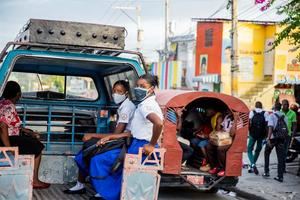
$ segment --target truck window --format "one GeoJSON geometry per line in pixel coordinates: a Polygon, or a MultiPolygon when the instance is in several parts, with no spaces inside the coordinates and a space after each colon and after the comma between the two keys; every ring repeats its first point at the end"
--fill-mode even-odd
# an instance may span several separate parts
{"type": "Polygon", "coordinates": [[[134,95],[133,88],[135,87],[138,77],[136,73],[132,70],[129,71],[120,73],[109,75],[104,78],[106,87],[111,100],[112,100],[111,93],[113,85],[116,81],[121,80],[125,80],[129,81],[130,91],[130,97],[134,99],[134,95]]]}
{"type": "Polygon", "coordinates": [[[13,80],[19,83],[22,89],[22,98],[47,99],[73,100],[84,100],[93,101],[99,98],[98,92],[94,82],[92,78],[88,77],[73,76],[51,75],[34,73],[12,72],[11,77],[10,75],[9,80],[13,80]]]}

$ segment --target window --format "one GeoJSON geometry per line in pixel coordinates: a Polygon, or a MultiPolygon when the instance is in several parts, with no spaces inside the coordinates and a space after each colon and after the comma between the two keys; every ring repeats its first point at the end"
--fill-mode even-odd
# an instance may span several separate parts
{"type": "Polygon", "coordinates": [[[9,80],[13,80],[19,83],[21,87],[22,91],[22,97],[25,98],[49,99],[72,100],[96,100],[99,96],[94,82],[92,78],[88,77],[73,76],[51,75],[34,73],[30,73],[12,72],[11,77],[10,75],[9,80]]]}
{"type": "Polygon", "coordinates": [[[138,79],[138,77],[136,73],[132,70],[129,71],[115,74],[114,74],[107,76],[106,76],[104,80],[105,80],[106,87],[110,97],[111,97],[112,88],[114,83],[119,80],[125,80],[129,81],[130,91],[130,95],[133,99],[134,98],[134,94],[133,89],[135,86],[138,79]]]}
{"type": "Polygon", "coordinates": [[[205,47],[209,47],[213,46],[213,29],[211,28],[206,30],[205,31],[205,47]]]}

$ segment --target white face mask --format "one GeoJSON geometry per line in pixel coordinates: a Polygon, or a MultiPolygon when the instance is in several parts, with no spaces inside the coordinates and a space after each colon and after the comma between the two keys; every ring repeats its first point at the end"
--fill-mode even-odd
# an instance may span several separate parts
{"type": "Polygon", "coordinates": [[[112,96],[115,103],[118,104],[122,103],[126,98],[126,95],[125,94],[121,95],[117,93],[113,93],[112,96]]]}

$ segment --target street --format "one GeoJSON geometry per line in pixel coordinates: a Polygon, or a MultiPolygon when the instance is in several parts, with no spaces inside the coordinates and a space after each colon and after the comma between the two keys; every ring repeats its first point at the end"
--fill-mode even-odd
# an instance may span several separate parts
{"type": "MultiPolygon", "coordinates": [[[[258,160],[257,164],[260,174],[256,176],[255,174],[249,174],[247,168],[243,169],[243,174],[240,178],[236,188],[240,192],[231,192],[227,194],[222,189],[216,194],[210,194],[196,191],[191,189],[171,188],[167,189],[161,187],[159,195],[159,200],[169,200],[174,199],[178,200],[191,199],[211,199],[215,200],[222,199],[257,199],[258,196],[262,199],[273,200],[281,199],[292,200],[300,200],[300,195],[299,191],[300,177],[296,176],[299,160],[297,159],[292,163],[287,163],[287,172],[284,177],[284,183],[279,183],[272,179],[277,175],[277,164],[276,166],[277,159],[275,149],[272,153],[270,159],[270,178],[265,179],[260,175],[263,173],[264,159],[264,149],[263,149],[258,160]]],[[[248,163],[248,158],[245,152],[243,156],[244,163],[248,163]]]]}

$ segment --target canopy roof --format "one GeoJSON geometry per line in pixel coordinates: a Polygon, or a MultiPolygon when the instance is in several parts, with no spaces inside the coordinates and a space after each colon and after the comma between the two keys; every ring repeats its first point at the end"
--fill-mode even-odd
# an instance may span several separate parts
{"type": "Polygon", "coordinates": [[[156,92],[157,100],[160,105],[162,108],[169,107],[184,107],[190,103],[198,99],[203,98],[213,98],[218,99],[225,103],[228,107],[229,108],[235,111],[245,113],[249,112],[249,109],[243,101],[235,97],[228,95],[220,93],[210,92],[187,91],[182,90],[163,90],[156,92]]]}

